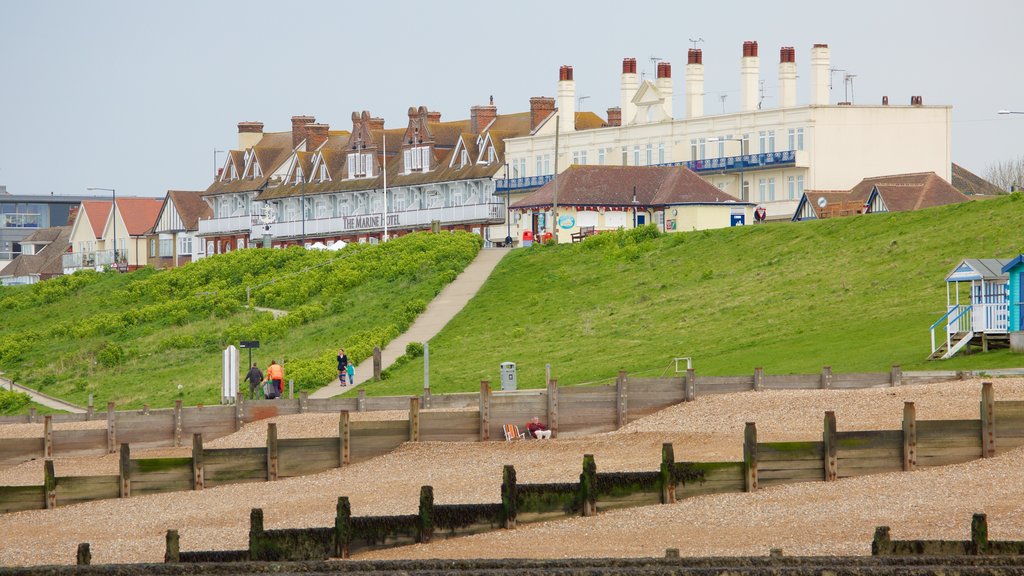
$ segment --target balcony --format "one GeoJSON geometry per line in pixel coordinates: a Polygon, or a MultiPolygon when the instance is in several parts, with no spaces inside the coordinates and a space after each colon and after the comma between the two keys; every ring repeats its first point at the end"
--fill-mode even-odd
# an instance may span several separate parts
{"type": "Polygon", "coordinates": [[[545,175],[541,176],[535,176],[506,179],[500,179],[496,180],[496,191],[506,191],[540,187],[553,179],[553,175],[545,175]]]}
{"type": "MultiPolygon", "coordinates": [[[[320,218],[295,221],[279,222],[265,226],[261,224],[254,225],[252,229],[252,238],[260,238],[264,233],[271,234],[274,238],[299,237],[304,233],[308,237],[318,237],[382,229],[384,225],[382,213],[373,213],[340,217],[320,218]]],[[[404,228],[430,225],[431,221],[438,220],[443,224],[479,221],[504,221],[505,206],[499,202],[458,206],[408,210],[388,213],[387,224],[389,228],[404,228]]]]}
{"type": "Polygon", "coordinates": [[[232,233],[249,232],[252,228],[258,224],[257,217],[259,216],[243,215],[208,219],[199,221],[199,230],[198,235],[209,235],[223,233],[232,233]]]}
{"type": "Polygon", "coordinates": [[[777,152],[771,152],[738,156],[715,158],[701,160],[685,161],[661,164],[658,166],[683,166],[699,174],[712,172],[716,173],[738,171],[750,171],[787,166],[794,166],[796,162],[797,151],[792,150],[777,152]]]}
{"type": "MultiPolygon", "coordinates": [[[[62,255],[62,267],[65,273],[71,273],[77,270],[84,269],[92,269],[101,270],[106,267],[112,266],[114,262],[114,250],[101,250],[92,252],[76,252],[62,255]]],[[[118,257],[119,263],[123,266],[127,265],[126,256],[122,250],[118,257]]]]}

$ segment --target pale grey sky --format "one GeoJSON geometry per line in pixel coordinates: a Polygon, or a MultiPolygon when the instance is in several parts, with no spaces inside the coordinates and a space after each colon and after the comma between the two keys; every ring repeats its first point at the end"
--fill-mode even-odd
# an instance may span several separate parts
{"type": "MultiPolygon", "coordinates": [[[[19,194],[82,194],[88,186],[115,187],[121,195],[161,196],[168,189],[205,189],[213,177],[213,150],[235,147],[237,121],[261,120],[269,131],[289,130],[291,115],[311,115],[337,129],[351,129],[351,111],[365,109],[385,118],[387,126],[405,126],[407,107],[425,105],[449,119],[468,118],[469,108],[493,96],[500,112],[525,111],[531,96],[554,96],[559,65],[572,64],[578,92],[588,96],[582,108],[600,113],[617,104],[622,57],[636,57],[642,70],[651,68],[650,56],[671,60],[680,97],[689,38],[703,38],[707,114],[723,110],[719,94],[726,94],[725,110],[736,110],[739,98],[739,63],[743,40],[759,41],[762,77],[768,86],[765,107],[775,106],[778,48],[787,44],[796,47],[799,103],[808,101],[809,53],[812,43],[829,43],[833,66],[853,73],[856,103],[877,103],[884,94],[894,103],[909,103],[910,95],[922,95],[926,104],[952,104],[954,124],[953,159],[980,174],[990,162],[1024,155],[1024,115],[997,116],[997,109],[1024,110],[1024,78],[1018,65],[1024,4],[1016,0],[855,1],[695,2],[424,1],[298,2],[177,0],[172,2],[0,0],[0,183],[19,194]]],[[[844,99],[841,74],[837,74],[831,101],[844,99]]],[[[683,97],[675,98],[675,116],[682,116],[683,97]]]]}

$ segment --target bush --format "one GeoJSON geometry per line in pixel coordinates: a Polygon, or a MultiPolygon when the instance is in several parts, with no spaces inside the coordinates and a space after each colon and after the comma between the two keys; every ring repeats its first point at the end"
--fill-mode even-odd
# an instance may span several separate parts
{"type": "Polygon", "coordinates": [[[411,342],[406,345],[405,355],[411,358],[417,358],[423,356],[424,351],[424,347],[422,343],[416,342],[411,342]]]}
{"type": "Polygon", "coordinates": [[[96,359],[98,363],[105,367],[110,368],[116,367],[122,363],[125,357],[125,353],[121,346],[107,342],[96,355],[96,359]]]}
{"type": "Polygon", "coordinates": [[[30,395],[20,392],[0,389],[0,414],[7,415],[12,415],[18,413],[30,404],[31,400],[30,395]]]}

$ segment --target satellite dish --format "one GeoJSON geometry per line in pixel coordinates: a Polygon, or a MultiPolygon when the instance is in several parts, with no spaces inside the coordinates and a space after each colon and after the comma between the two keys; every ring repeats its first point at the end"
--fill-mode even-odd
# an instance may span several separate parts
{"type": "Polygon", "coordinates": [[[825,197],[820,197],[817,201],[818,206],[821,208],[825,208],[827,204],[827,201],[825,197]]]}

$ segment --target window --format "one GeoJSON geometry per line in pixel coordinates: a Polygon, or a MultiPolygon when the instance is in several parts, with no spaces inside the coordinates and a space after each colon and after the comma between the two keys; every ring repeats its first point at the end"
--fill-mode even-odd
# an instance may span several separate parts
{"type": "Polygon", "coordinates": [[[628,158],[627,147],[622,145],[621,149],[622,161],[621,165],[625,166],[628,165],[628,158]]]}
{"type": "Polygon", "coordinates": [[[664,143],[659,143],[658,148],[658,164],[662,164],[666,163],[665,147],[664,143]]]}
{"type": "Polygon", "coordinates": [[[149,257],[157,257],[158,255],[157,243],[157,239],[151,237],[149,244],[149,257]]]}
{"type": "Polygon", "coordinates": [[[699,159],[702,160],[706,159],[706,138],[700,138],[698,141],[698,149],[699,159]]]}
{"type": "Polygon", "coordinates": [[[750,134],[748,133],[741,136],[741,147],[740,154],[741,156],[749,154],[750,146],[750,134]]]}
{"type": "Polygon", "coordinates": [[[327,169],[325,164],[321,164],[319,168],[319,182],[325,182],[329,180],[327,169]]]}
{"type": "Polygon", "coordinates": [[[691,151],[690,156],[690,160],[697,160],[697,139],[691,139],[690,142],[691,151]]]}
{"type": "MultiPolygon", "coordinates": [[[[430,167],[430,148],[426,146],[406,148],[403,152],[403,165],[405,174],[414,171],[429,171],[430,167]]],[[[468,153],[463,149],[460,161],[462,166],[468,163],[468,153]]]]}
{"type": "Polygon", "coordinates": [[[788,145],[787,150],[795,150],[796,148],[795,129],[791,128],[787,130],[787,141],[788,145]]]}
{"type": "Polygon", "coordinates": [[[760,178],[758,181],[758,194],[759,202],[763,202],[766,201],[767,184],[767,180],[764,178],[760,178]]]}
{"type": "Polygon", "coordinates": [[[796,193],[795,180],[794,176],[787,176],[787,197],[791,200],[796,198],[796,193]]]}
{"type": "Polygon", "coordinates": [[[800,197],[804,194],[804,175],[798,175],[796,179],[797,187],[797,196],[800,197]]]}
{"type": "Polygon", "coordinates": [[[768,133],[768,148],[767,152],[771,153],[775,152],[775,131],[771,129],[768,133]]]}
{"type": "Polygon", "coordinates": [[[598,151],[598,164],[603,165],[605,164],[605,148],[599,148],[598,151]]]}
{"type": "Polygon", "coordinates": [[[580,154],[577,150],[572,153],[572,164],[580,164],[580,154]]]}
{"type": "Polygon", "coordinates": [[[539,155],[536,158],[536,171],[535,176],[539,176],[544,174],[543,169],[543,156],[539,155]]]}
{"type": "Polygon", "coordinates": [[[350,152],[347,157],[348,178],[373,177],[373,155],[369,153],[350,152]]]}
{"type": "Polygon", "coordinates": [[[490,164],[496,162],[496,153],[493,147],[489,147],[488,150],[488,156],[487,163],[490,164]]]}
{"type": "Polygon", "coordinates": [[[776,178],[772,177],[768,179],[768,201],[775,201],[775,179],[776,178]]]}
{"type": "Polygon", "coordinates": [[[760,131],[758,135],[759,137],[759,152],[762,153],[766,152],[767,150],[766,131],[760,131]]]}
{"type": "Polygon", "coordinates": [[[471,162],[470,161],[469,154],[467,150],[463,149],[460,154],[460,167],[464,167],[471,162]]]}
{"type": "Polygon", "coordinates": [[[750,195],[750,181],[744,179],[742,186],[741,199],[745,200],[745,201],[749,199],[750,195]]]}
{"type": "Polygon", "coordinates": [[[639,145],[634,145],[633,152],[633,161],[635,166],[640,166],[640,149],[639,145]]]}
{"type": "Polygon", "coordinates": [[[798,128],[796,132],[797,132],[797,139],[796,150],[804,150],[804,128],[798,128]]]}
{"type": "Polygon", "coordinates": [[[193,240],[192,236],[186,234],[178,237],[178,242],[179,246],[178,251],[179,255],[187,256],[192,254],[192,246],[193,240]]]}
{"type": "Polygon", "coordinates": [[[238,238],[236,243],[237,249],[241,250],[245,248],[246,246],[246,242],[244,238],[238,238]]]}
{"type": "Polygon", "coordinates": [[[551,163],[551,158],[550,154],[544,154],[544,174],[552,174],[551,163]]]}
{"type": "Polygon", "coordinates": [[[587,152],[586,150],[582,150],[581,152],[580,150],[580,164],[586,165],[588,163],[587,156],[587,152]]]}
{"type": "Polygon", "coordinates": [[[650,142],[646,146],[646,165],[651,166],[653,163],[653,146],[650,142]]]}

